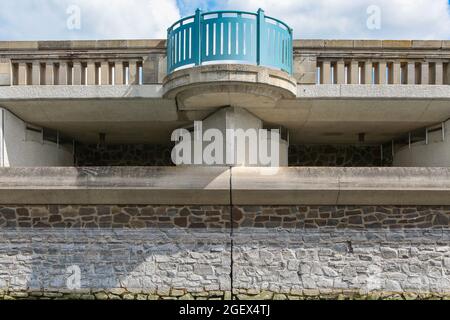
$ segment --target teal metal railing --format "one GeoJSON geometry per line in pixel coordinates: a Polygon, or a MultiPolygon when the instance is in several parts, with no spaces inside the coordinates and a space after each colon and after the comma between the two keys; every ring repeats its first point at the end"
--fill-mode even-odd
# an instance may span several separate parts
{"type": "Polygon", "coordinates": [[[213,63],[219,61],[231,61],[239,63],[245,63],[276,68],[292,74],[293,49],[292,44],[292,29],[282,21],[264,15],[264,11],[260,9],[257,13],[238,11],[218,11],[203,13],[198,9],[194,15],[182,19],[178,21],[168,29],[167,54],[168,74],[181,67],[201,65],[208,62],[213,63]]]}

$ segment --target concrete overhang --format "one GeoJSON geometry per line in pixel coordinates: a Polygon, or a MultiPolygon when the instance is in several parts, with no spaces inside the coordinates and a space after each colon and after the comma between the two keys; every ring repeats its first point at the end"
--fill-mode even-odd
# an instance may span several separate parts
{"type": "MultiPolygon", "coordinates": [[[[358,143],[358,133],[365,133],[367,143],[376,143],[385,142],[405,132],[447,120],[450,116],[450,86],[426,85],[306,85],[297,87],[297,98],[282,99],[273,107],[248,107],[249,111],[267,123],[281,125],[289,129],[291,143],[358,143]]],[[[37,125],[59,130],[83,142],[97,142],[98,132],[106,132],[108,143],[168,143],[172,131],[176,128],[190,124],[194,120],[202,120],[217,109],[181,110],[174,99],[164,99],[162,84],[134,86],[22,86],[0,87],[0,106],[9,110],[25,121],[37,125]]]]}
{"type": "Polygon", "coordinates": [[[19,204],[157,204],[186,204],[199,205],[204,204],[219,205],[228,203],[230,186],[229,171],[228,167],[201,167],[193,168],[171,167],[125,167],[55,168],[0,168],[0,203],[19,204]]]}
{"type": "Polygon", "coordinates": [[[290,167],[277,169],[269,168],[232,168],[232,194],[233,204],[240,205],[446,205],[450,204],[450,168],[329,168],[290,167]]]}
{"type": "Polygon", "coordinates": [[[107,167],[93,168],[0,168],[0,204],[6,205],[34,204],[38,205],[63,204],[85,205],[115,204],[140,205],[148,204],[159,205],[248,205],[441,205],[450,205],[450,168],[318,168],[296,167],[273,169],[275,168],[211,167],[107,167]]]}

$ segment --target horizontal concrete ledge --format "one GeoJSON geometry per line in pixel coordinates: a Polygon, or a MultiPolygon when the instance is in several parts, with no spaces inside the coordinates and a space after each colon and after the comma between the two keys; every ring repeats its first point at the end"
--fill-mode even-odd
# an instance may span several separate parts
{"type": "Polygon", "coordinates": [[[195,168],[169,167],[111,167],[93,168],[0,168],[0,204],[150,204],[223,205],[229,203],[230,181],[228,168],[215,167],[195,168]]]}
{"type": "MultiPolygon", "coordinates": [[[[108,85],[100,86],[96,85],[88,86],[55,85],[43,86],[0,86],[0,102],[17,101],[46,100],[89,100],[96,99],[159,99],[163,98],[163,88],[161,84],[154,84],[152,85],[130,85],[114,86],[108,85]]],[[[297,85],[297,99],[310,99],[314,100],[333,99],[356,99],[393,100],[397,99],[402,100],[418,100],[422,99],[445,100],[450,100],[450,85],[297,85]]]]}
{"type": "Polygon", "coordinates": [[[40,100],[55,100],[59,99],[63,100],[90,99],[129,99],[162,98],[162,85],[156,84],[154,85],[120,85],[116,86],[108,85],[101,86],[97,85],[88,86],[82,85],[77,86],[67,85],[31,86],[0,86],[0,103],[3,101],[17,101],[40,100]]]}
{"type": "Polygon", "coordinates": [[[450,205],[450,168],[317,168],[295,167],[274,169],[268,168],[254,168],[198,167],[94,167],[90,168],[0,168],[0,204],[112,204],[209,205],[230,205],[230,190],[232,190],[232,204],[237,205],[450,205]]]}
{"type": "Polygon", "coordinates": [[[450,205],[450,168],[317,168],[291,168],[280,168],[275,171],[271,168],[234,168],[232,172],[232,194],[233,204],[240,205],[450,205]]]}
{"type": "Polygon", "coordinates": [[[421,99],[450,100],[450,85],[348,85],[350,84],[340,85],[333,84],[331,85],[301,85],[297,86],[297,99],[375,99],[379,100],[383,99],[396,100],[394,99],[410,100],[421,99]]]}

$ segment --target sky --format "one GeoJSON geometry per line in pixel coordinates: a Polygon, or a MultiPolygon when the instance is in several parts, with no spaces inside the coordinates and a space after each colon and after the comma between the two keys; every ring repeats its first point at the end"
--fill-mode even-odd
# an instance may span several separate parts
{"type": "Polygon", "coordinates": [[[289,24],[294,30],[294,38],[302,39],[450,39],[450,0],[0,0],[0,40],[36,40],[121,39],[165,38],[168,27],[180,17],[192,15],[197,7],[205,11],[218,10],[242,10],[255,12],[260,8],[264,9],[266,14],[277,18],[289,24]]]}

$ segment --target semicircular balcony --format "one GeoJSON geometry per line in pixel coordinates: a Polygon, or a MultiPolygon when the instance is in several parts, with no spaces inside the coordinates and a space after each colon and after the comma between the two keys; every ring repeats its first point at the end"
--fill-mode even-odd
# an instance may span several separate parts
{"type": "Polygon", "coordinates": [[[296,82],[292,75],[293,54],[292,39],[292,29],[282,21],[265,15],[261,8],[257,13],[238,11],[218,11],[203,13],[198,9],[194,15],[179,20],[168,29],[167,46],[167,76],[164,81],[164,96],[168,98],[176,98],[181,108],[187,110],[221,107],[227,105],[242,107],[274,107],[277,100],[296,97],[296,82]]]}

